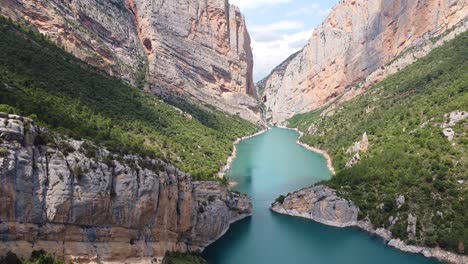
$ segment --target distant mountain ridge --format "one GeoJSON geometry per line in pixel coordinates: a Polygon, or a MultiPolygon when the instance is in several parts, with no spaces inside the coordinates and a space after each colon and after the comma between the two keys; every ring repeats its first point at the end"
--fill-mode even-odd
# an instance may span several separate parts
{"type": "MultiPolygon", "coordinates": [[[[330,14],[320,26],[316,28],[307,45],[295,56],[289,59],[278,69],[273,70],[269,76],[258,83],[258,89],[266,102],[267,118],[274,123],[281,123],[295,114],[308,112],[316,109],[339,98],[354,87],[358,87],[371,75],[378,73],[365,88],[381,80],[388,75],[384,69],[386,65],[412,47],[419,45],[423,42],[441,35],[455,27],[461,32],[466,30],[468,14],[468,0],[425,0],[417,1],[395,0],[380,0],[376,1],[362,0],[344,0],[334,7],[330,14]]],[[[427,45],[425,49],[431,49],[435,47],[427,45]]],[[[415,54],[416,59],[422,55],[415,54]]]]}

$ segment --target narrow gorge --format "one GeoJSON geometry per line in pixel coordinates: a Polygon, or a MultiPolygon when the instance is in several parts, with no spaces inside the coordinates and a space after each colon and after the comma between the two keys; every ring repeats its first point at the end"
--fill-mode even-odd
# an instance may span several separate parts
{"type": "Polygon", "coordinates": [[[442,0],[409,1],[401,0],[391,1],[343,0],[331,10],[330,14],[321,25],[316,28],[306,46],[300,51],[293,55],[272,71],[270,75],[257,84],[260,96],[264,99],[268,120],[274,124],[281,124],[294,115],[313,111],[333,102],[337,103],[349,100],[359,95],[368,88],[427,54],[432,49],[453,38],[456,34],[467,30],[468,1],[464,0],[446,1],[442,0]],[[443,38],[442,42],[433,42],[435,38],[443,38]]]}
{"type": "Polygon", "coordinates": [[[253,62],[249,36],[244,19],[238,8],[229,4],[227,0],[154,1],[112,0],[83,0],[79,1],[39,0],[2,0],[0,13],[16,22],[33,28],[46,36],[52,41],[77,57],[103,70],[109,74],[126,81],[147,91],[174,100],[170,97],[182,97],[200,103],[209,104],[232,114],[237,114],[254,123],[261,121],[252,74],[253,62]]]}
{"type": "Polygon", "coordinates": [[[197,264],[206,262],[213,264],[260,263],[392,263],[434,264],[443,262],[459,264],[468,263],[468,172],[468,0],[339,0],[332,9],[320,8],[325,1],[236,1],[240,8],[225,0],[0,0],[0,201],[0,264],[121,263],[197,264]],[[267,54],[288,57],[259,82],[253,56],[277,40],[295,54],[267,54]],[[325,12],[314,30],[287,34],[291,28],[304,29],[306,23],[294,20],[325,12]],[[247,16],[251,37],[244,14],[255,14],[272,23],[260,26],[247,16]],[[309,37],[306,44],[295,39],[306,32],[309,37]],[[38,260],[46,255],[51,261],[38,260]]]}

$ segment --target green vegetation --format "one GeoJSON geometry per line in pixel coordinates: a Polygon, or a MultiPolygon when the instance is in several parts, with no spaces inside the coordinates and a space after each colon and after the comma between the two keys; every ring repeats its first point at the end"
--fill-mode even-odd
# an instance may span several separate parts
{"type": "Polygon", "coordinates": [[[467,189],[468,173],[468,123],[466,119],[452,127],[456,134],[453,141],[449,141],[443,134],[441,125],[446,121],[445,114],[455,111],[468,111],[468,33],[463,33],[454,40],[435,50],[419,61],[371,88],[359,97],[343,104],[335,110],[325,108],[314,112],[295,116],[289,120],[289,125],[307,133],[312,124],[317,130],[304,136],[301,140],[306,143],[327,150],[333,158],[338,174],[327,185],[337,189],[343,197],[353,200],[361,208],[360,218],[368,216],[375,225],[390,228],[394,235],[411,244],[438,246],[456,252],[466,254],[468,250],[468,193],[467,189]],[[370,147],[368,153],[360,153],[361,161],[350,169],[345,165],[356,153],[346,152],[348,148],[361,139],[363,132],[368,133],[370,147]],[[409,237],[407,230],[407,220],[410,213],[417,216],[416,237],[409,237]],[[402,194],[406,201],[404,205],[398,206],[395,199],[402,194]],[[392,227],[389,220],[390,215],[400,219],[392,227]]]}
{"type": "Polygon", "coordinates": [[[17,255],[11,252],[8,252],[5,256],[1,257],[0,258],[0,264],[64,264],[64,262],[55,258],[55,257],[48,253],[42,250],[37,250],[39,251],[34,250],[31,254],[31,257],[27,260],[22,261],[21,259],[17,257],[17,255]]]}
{"type": "Polygon", "coordinates": [[[165,257],[163,263],[166,264],[207,264],[207,262],[201,257],[197,255],[188,254],[182,253],[174,252],[172,253],[167,253],[165,257]]]}
{"type": "Polygon", "coordinates": [[[168,161],[201,180],[212,179],[214,175],[225,162],[232,151],[232,142],[237,138],[256,132],[258,128],[236,116],[232,116],[206,107],[194,105],[180,99],[170,100],[191,114],[185,113],[166,103],[105,74],[99,70],[84,63],[52,44],[41,35],[28,30],[19,28],[1,18],[0,25],[0,87],[0,109],[31,117],[41,125],[46,126],[56,131],[77,139],[87,139],[121,154],[133,153],[151,157],[156,157],[168,161]]]}
{"type": "Polygon", "coordinates": [[[286,197],[287,196],[281,195],[280,196],[276,198],[275,202],[282,204],[283,204],[284,201],[286,197]]]}

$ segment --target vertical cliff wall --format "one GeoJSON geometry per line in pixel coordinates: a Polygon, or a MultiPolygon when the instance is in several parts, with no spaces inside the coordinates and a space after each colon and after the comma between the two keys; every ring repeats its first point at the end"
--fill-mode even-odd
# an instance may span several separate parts
{"type": "MultiPolygon", "coordinates": [[[[355,86],[359,86],[368,76],[384,67],[393,60],[409,49],[430,39],[441,35],[466,20],[468,15],[468,0],[421,0],[417,1],[399,0],[345,0],[340,2],[322,24],[314,30],[312,37],[303,49],[283,63],[266,78],[257,84],[262,93],[268,113],[268,117],[275,123],[283,121],[295,114],[313,110],[338,98],[355,86]]],[[[384,72],[373,81],[383,80],[384,72]]]]}
{"type": "Polygon", "coordinates": [[[189,175],[162,161],[131,155],[117,155],[84,142],[63,138],[35,125],[31,120],[19,116],[0,114],[0,256],[12,251],[22,257],[29,257],[32,251],[42,249],[66,260],[76,263],[152,263],[153,258],[163,256],[168,251],[199,251],[223,234],[232,222],[250,215],[252,211],[251,201],[245,196],[229,192],[226,187],[215,182],[193,182],[189,175]]]}
{"type": "Polygon", "coordinates": [[[238,8],[229,4],[227,0],[177,0],[173,1],[155,0],[88,0],[72,1],[50,0],[1,0],[0,14],[10,18],[16,22],[32,27],[69,52],[81,59],[104,70],[109,74],[127,81],[150,92],[161,95],[176,95],[212,105],[227,112],[240,115],[246,119],[256,122],[260,119],[257,107],[256,93],[252,78],[253,61],[249,35],[243,17],[238,8]]]}
{"type": "Polygon", "coordinates": [[[244,19],[238,8],[229,4],[227,0],[182,0],[166,1],[162,0],[148,1],[127,0],[128,8],[134,14],[139,34],[149,61],[149,84],[146,88],[150,91],[156,93],[166,92],[187,95],[200,101],[205,102],[232,113],[238,113],[243,117],[249,120],[257,120],[261,117],[255,112],[257,105],[255,88],[253,83],[252,74],[253,62],[249,36],[244,19]]]}

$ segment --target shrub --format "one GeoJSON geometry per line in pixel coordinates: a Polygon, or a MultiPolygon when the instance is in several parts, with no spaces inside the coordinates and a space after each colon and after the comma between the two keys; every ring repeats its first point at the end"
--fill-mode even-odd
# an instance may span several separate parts
{"type": "Polygon", "coordinates": [[[286,197],[283,195],[279,195],[281,196],[277,197],[275,201],[278,203],[283,204],[284,201],[286,197]]]}
{"type": "Polygon", "coordinates": [[[7,156],[9,151],[8,150],[6,147],[0,147],[0,157],[5,157],[7,156]]]}

